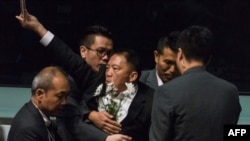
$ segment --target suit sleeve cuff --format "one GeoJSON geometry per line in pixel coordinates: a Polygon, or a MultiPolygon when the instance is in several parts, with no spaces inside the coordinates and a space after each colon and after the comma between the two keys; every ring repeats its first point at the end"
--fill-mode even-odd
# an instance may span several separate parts
{"type": "Polygon", "coordinates": [[[41,44],[46,47],[47,45],[48,47],[48,45],[52,40],[54,38],[54,34],[49,31],[42,37],[42,39],[40,41],[41,44]]]}

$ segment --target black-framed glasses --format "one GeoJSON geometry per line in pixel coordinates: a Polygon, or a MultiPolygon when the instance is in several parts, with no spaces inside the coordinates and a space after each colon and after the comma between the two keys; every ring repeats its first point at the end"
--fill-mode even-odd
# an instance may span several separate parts
{"type": "Polygon", "coordinates": [[[88,50],[95,51],[96,51],[97,55],[100,57],[104,57],[106,54],[109,58],[109,55],[110,57],[113,52],[112,50],[108,50],[104,48],[93,49],[89,47],[85,46],[88,50]]]}

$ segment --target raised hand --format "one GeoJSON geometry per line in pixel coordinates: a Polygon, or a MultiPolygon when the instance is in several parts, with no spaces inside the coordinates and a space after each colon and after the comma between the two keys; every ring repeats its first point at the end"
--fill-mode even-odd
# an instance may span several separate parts
{"type": "Polygon", "coordinates": [[[16,17],[17,20],[19,21],[23,28],[29,29],[35,32],[41,37],[42,37],[47,33],[47,29],[42,25],[36,17],[30,14],[29,14],[27,10],[25,10],[25,16],[26,14],[25,21],[23,18],[21,14],[17,16],[16,17]]]}

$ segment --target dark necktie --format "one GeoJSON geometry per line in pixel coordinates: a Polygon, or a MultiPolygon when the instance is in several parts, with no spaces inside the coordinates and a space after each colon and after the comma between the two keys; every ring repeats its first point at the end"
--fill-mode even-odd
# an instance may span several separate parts
{"type": "Polygon", "coordinates": [[[47,127],[48,134],[49,140],[50,141],[55,141],[55,129],[52,124],[52,123],[48,126],[47,127]]]}

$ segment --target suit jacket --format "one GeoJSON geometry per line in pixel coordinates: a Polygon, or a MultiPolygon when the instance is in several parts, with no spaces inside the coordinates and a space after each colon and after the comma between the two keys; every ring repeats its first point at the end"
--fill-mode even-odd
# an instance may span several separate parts
{"type": "Polygon", "coordinates": [[[72,92],[68,98],[68,102],[64,108],[60,116],[58,116],[56,121],[59,134],[63,136],[63,141],[71,141],[96,140],[104,141],[108,135],[92,125],[87,124],[83,121],[82,116],[83,108],[86,104],[85,99],[88,99],[90,94],[99,82],[99,81],[103,81],[102,76],[104,76],[103,72],[98,73],[94,73],[91,68],[80,56],[76,54],[62,41],[59,38],[55,37],[46,48],[48,54],[53,60],[55,64],[61,66],[70,76],[68,77],[70,82],[70,87],[72,92]]]}
{"type": "Polygon", "coordinates": [[[56,120],[58,128],[58,133],[63,136],[63,141],[105,141],[105,140],[108,135],[108,134],[102,131],[93,125],[85,122],[84,123],[81,115],[79,103],[77,103],[77,101],[71,97],[68,98],[68,103],[64,108],[61,115],[57,117],[57,120],[56,120]]]}
{"type": "Polygon", "coordinates": [[[139,82],[138,85],[138,91],[131,104],[129,108],[128,114],[125,118],[121,123],[122,125],[122,129],[121,133],[127,135],[131,136],[135,141],[148,141],[149,139],[149,131],[151,123],[151,115],[154,90],[146,85],[142,83],[139,82]]]}
{"type": "MultiPolygon", "coordinates": [[[[72,92],[70,96],[78,102],[80,103],[81,109],[82,109],[86,108],[85,103],[92,97],[92,93],[100,83],[104,82],[105,78],[105,73],[106,67],[107,66],[103,65],[100,67],[100,71],[97,73],[93,72],[91,68],[82,57],[81,57],[75,53],[61,40],[55,36],[51,42],[46,48],[48,54],[53,60],[55,64],[62,67],[70,76],[68,77],[70,81],[72,92]]],[[[86,111],[80,110],[81,114],[83,115],[86,111]]]]}
{"type": "MultiPolygon", "coordinates": [[[[121,133],[132,137],[134,139],[132,140],[141,141],[148,141],[149,139],[149,132],[151,121],[151,114],[152,108],[153,96],[154,90],[148,86],[140,82],[138,84],[138,91],[131,104],[129,108],[127,116],[124,119],[121,123],[122,127],[122,129],[121,133]]],[[[93,104],[97,100],[93,99],[87,103],[92,105],[88,107],[90,107],[95,109],[97,109],[98,104],[93,104]],[[94,105],[97,107],[92,106],[94,105]]]]}
{"type": "Polygon", "coordinates": [[[151,69],[153,70],[146,70],[142,71],[141,75],[139,79],[142,83],[144,83],[154,89],[156,89],[158,87],[158,83],[156,73],[156,69],[151,69]]]}
{"type": "Polygon", "coordinates": [[[96,79],[94,79],[96,74],[93,72],[91,68],[82,57],[72,51],[70,47],[68,47],[65,43],[55,36],[46,48],[46,52],[52,59],[52,63],[53,63],[61,67],[73,78],[81,92],[83,92],[89,87],[92,82],[92,81],[96,81],[96,79]]]}
{"type": "MultiPolygon", "coordinates": [[[[18,112],[15,116],[11,125],[8,136],[8,141],[49,141],[48,131],[42,116],[38,110],[33,104],[31,101],[27,103],[18,111],[18,112]]],[[[56,140],[61,140],[59,136],[56,134],[56,130],[55,132],[56,136],[56,140]]]]}
{"type": "Polygon", "coordinates": [[[223,141],[223,127],[227,124],[236,124],[238,120],[241,109],[239,101],[238,90],[234,85],[211,74],[201,67],[195,67],[188,70],[181,76],[161,86],[156,90],[153,104],[152,115],[152,123],[150,131],[150,141],[178,141],[182,140],[189,141],[223,141]]]}
{"type": "MultiPolygon", "coordinates": [[[[62,137],[63,141],[104,141],[108,135],[108,134],[102,131],[96,127],[92,124],[89,124],[83,121],[82,111],[89,111],[89,109],[86,104],[85,99],[80,99],[86,96],[81,96],[81,94],[84,95],[86,94],[81,92],[78,88],[74,80],[69,76],[70,83],[71,93],[67,100],[67,103],[63,109],[63,110],[56,120],[58,128],[58,132],[62,137]]],[[[92,87],[88,88],[92,90],[92,87]]]]}

